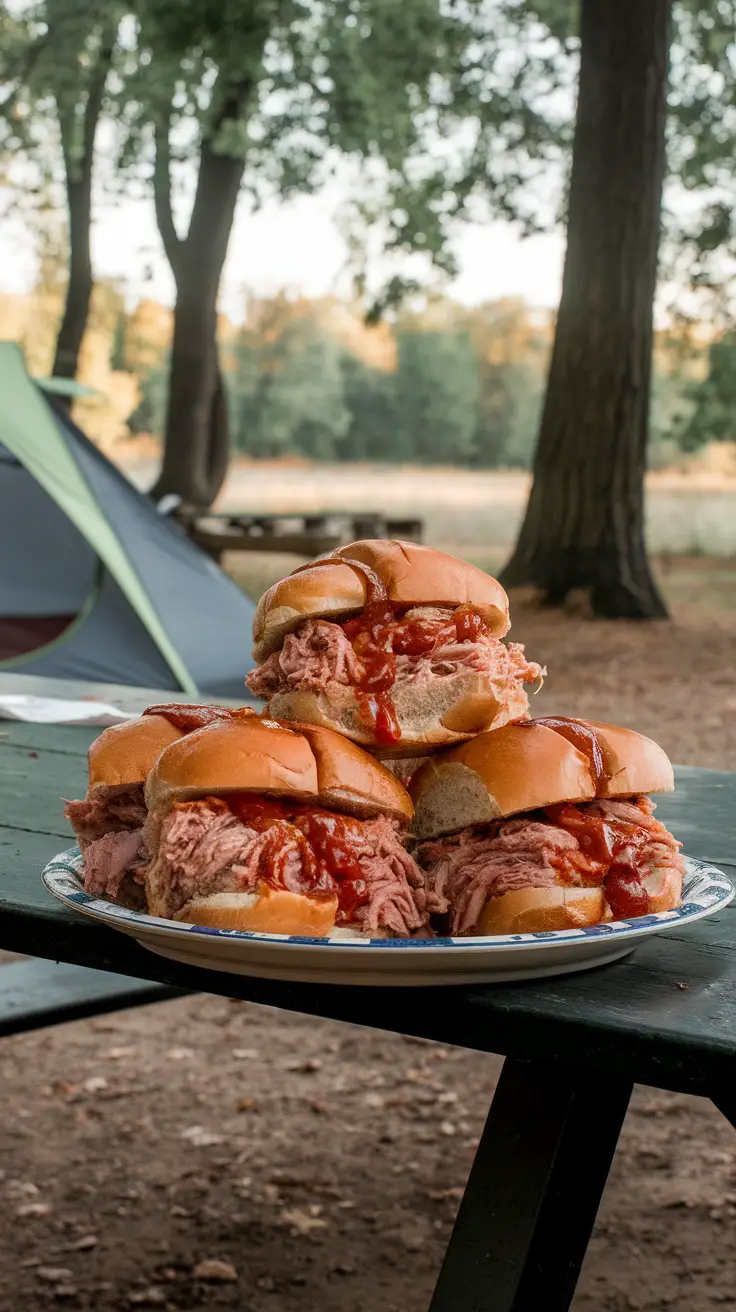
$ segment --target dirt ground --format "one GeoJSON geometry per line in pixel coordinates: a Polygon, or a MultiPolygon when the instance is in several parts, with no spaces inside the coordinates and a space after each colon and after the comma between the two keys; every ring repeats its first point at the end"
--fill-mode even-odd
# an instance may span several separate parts
{"type": "MultiPolygon", "coordinates": [[[[499,1059],[203,996],[0,1042],[0,1312],[36,1312],[56,1306],[104,1311],[154,1306],[187,1312],[228,1307],[251,1312],[424,1312],[500,1067],[499,1059]]],[[[577,1312],[736,1310],[736,1136],[713,1108],[699,1100],[642,1089],[635,1095],[574,1306],[577,1312]]],[[[696,560],[664,575],[676,618],[658,625],[613,625],[515,610],[514,635],[550,667],[549,680],[534,709],[582,714],[633,724],[658,737],[677,761],[736,769],[736,615],[733,582],[696,560]]]]}

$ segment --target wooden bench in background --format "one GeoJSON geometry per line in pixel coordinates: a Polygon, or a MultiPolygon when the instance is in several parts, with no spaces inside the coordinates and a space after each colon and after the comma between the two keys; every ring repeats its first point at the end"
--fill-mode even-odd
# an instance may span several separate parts
{"type": "Polygon", "coordinates": [[[237,551],[275,552],[300,555],[310,558],[326,553],[345,543],[364,538],[391,537],[420,542],[423,537],[423,522],[419,519],[394,519],[378,513],[364,512],[359,513],[327,511],[316,514],[283,513],[279,514],[218,513],[189,511],[178,511],[177,517],[187,530],[192,540],[219,563],[226,552],[237,551]]]}

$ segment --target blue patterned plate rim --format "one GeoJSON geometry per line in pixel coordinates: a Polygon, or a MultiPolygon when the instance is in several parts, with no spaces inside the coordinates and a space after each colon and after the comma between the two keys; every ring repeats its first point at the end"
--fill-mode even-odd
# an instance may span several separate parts
{"type": "Polygon", "coordinates": [[[111,924],[178,937],[193,935],[282,946],[291,943],[297,946],[363,951],[367,948],[401,950],[452,950],[468,952],[506,948],[526,949],[587,942],[593,939],[637,937],[700,919],[726,907],[734,897],[736,889],[730,879],[717,867],[686,857],[686,872],[683,887],[683,904],[675,910],[580,929],[466,938],[407,939],[397,938],[384,939],[316,938],[208,928],[156,917],[128,910],[106,900],[92,897],[84,891],[80,875],[82,859],[77,846],[56,855],[43,870],[42,879],[49,892],[68,907],[111,924]]]}

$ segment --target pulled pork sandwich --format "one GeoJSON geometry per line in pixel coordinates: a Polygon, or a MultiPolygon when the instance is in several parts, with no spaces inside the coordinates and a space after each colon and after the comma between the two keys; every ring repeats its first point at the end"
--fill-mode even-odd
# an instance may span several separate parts
{"type": "Polygon", "coordinates": [[[211,725],[172,744],[161,754],[145,785],[149,816],[144,830],[151,861],[143,872],[149,914],[220,928],[326,937],[336,928],[373,936],[411,936],[426,929],[424,878],[401,842],[414,813],[408,793],[387,769],[344,737],[317,726],[283,724],[256,717],[211,725]]]}
{"type": "Polygon", "coordinates": [[[142,840],[147,811],[144,795],[145,780],[161,752],[186,733],[235,713],[224,708],[207,706],[170,704],[149,707],[140,718],[108,728],[92,743],[88,753],[88,787],[85,799],[66,802],[64,814],[71,824],[84,857],[84,887],[91,896],[107,897],[137,909],[143,905],[144,897],[138,870],[145,859],[142,840]]]}
{"type": "Polygon", "coordinates": [[[415,806],[414,830],[421,842],[415,855],[426,874],[429,910],[443,917],[453,935],[533,932],[580,927],[672,909],[680,904],[684,866],[677,840],[654,816],[654,805],[646,793],[671,791],[674,785],[672,766],[662,749],[642,735],[620,727],[561,718],[541,718],[508,725],[427,762],[412,779],[411,791],[415,806]]]}
{"type": "Polygon", "coordinates": [[[251,693],[268,701],[270,713],[282,720],[307,722],[334,729],[381,756],[414,756],[462,741],[484,730],[494,728],[528,713],[527,685],[541,681],[544,670],[525,659],[523,646],[501,642],[509,629],[508,598],[500,584],[477,568],[431,548],[392,540],[365,540],[341,548],[279,581],[260,599],[254,622],[254,657],[260,664],[245,680],[251,693]]]}

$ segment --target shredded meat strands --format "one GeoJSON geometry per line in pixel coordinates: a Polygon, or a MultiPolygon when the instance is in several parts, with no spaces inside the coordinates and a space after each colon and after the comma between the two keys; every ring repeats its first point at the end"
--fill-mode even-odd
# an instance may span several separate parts
{"type": "MultiPolygon", "coordinates": [[[[287,635],[281,648],[269,656],[265,663],[249,674],[246,680],[249,690],[256,696],[267,700],[278,693],[300,690],[324,691],[330,683],[359,687],[364,676],[364,667],[340,624],[310,619],[301,624],[294,633],[287,635]]],[[[439,642],[434,649],[419,656],[397,653],[396,658],[396,687],[406,680],[424,684],[468,670],[478,671],[510,689],[516,684],[541,683],[546,671],[538,663],[527,661],[523,646],[513,643],[507,644],[483,632],[476,640],[460,642],[439,642]]],[[[416,608],[407,615],[420,618],[425,625],[436,624],[440,635],[454,611],[440,608],[416,608]]]]}

